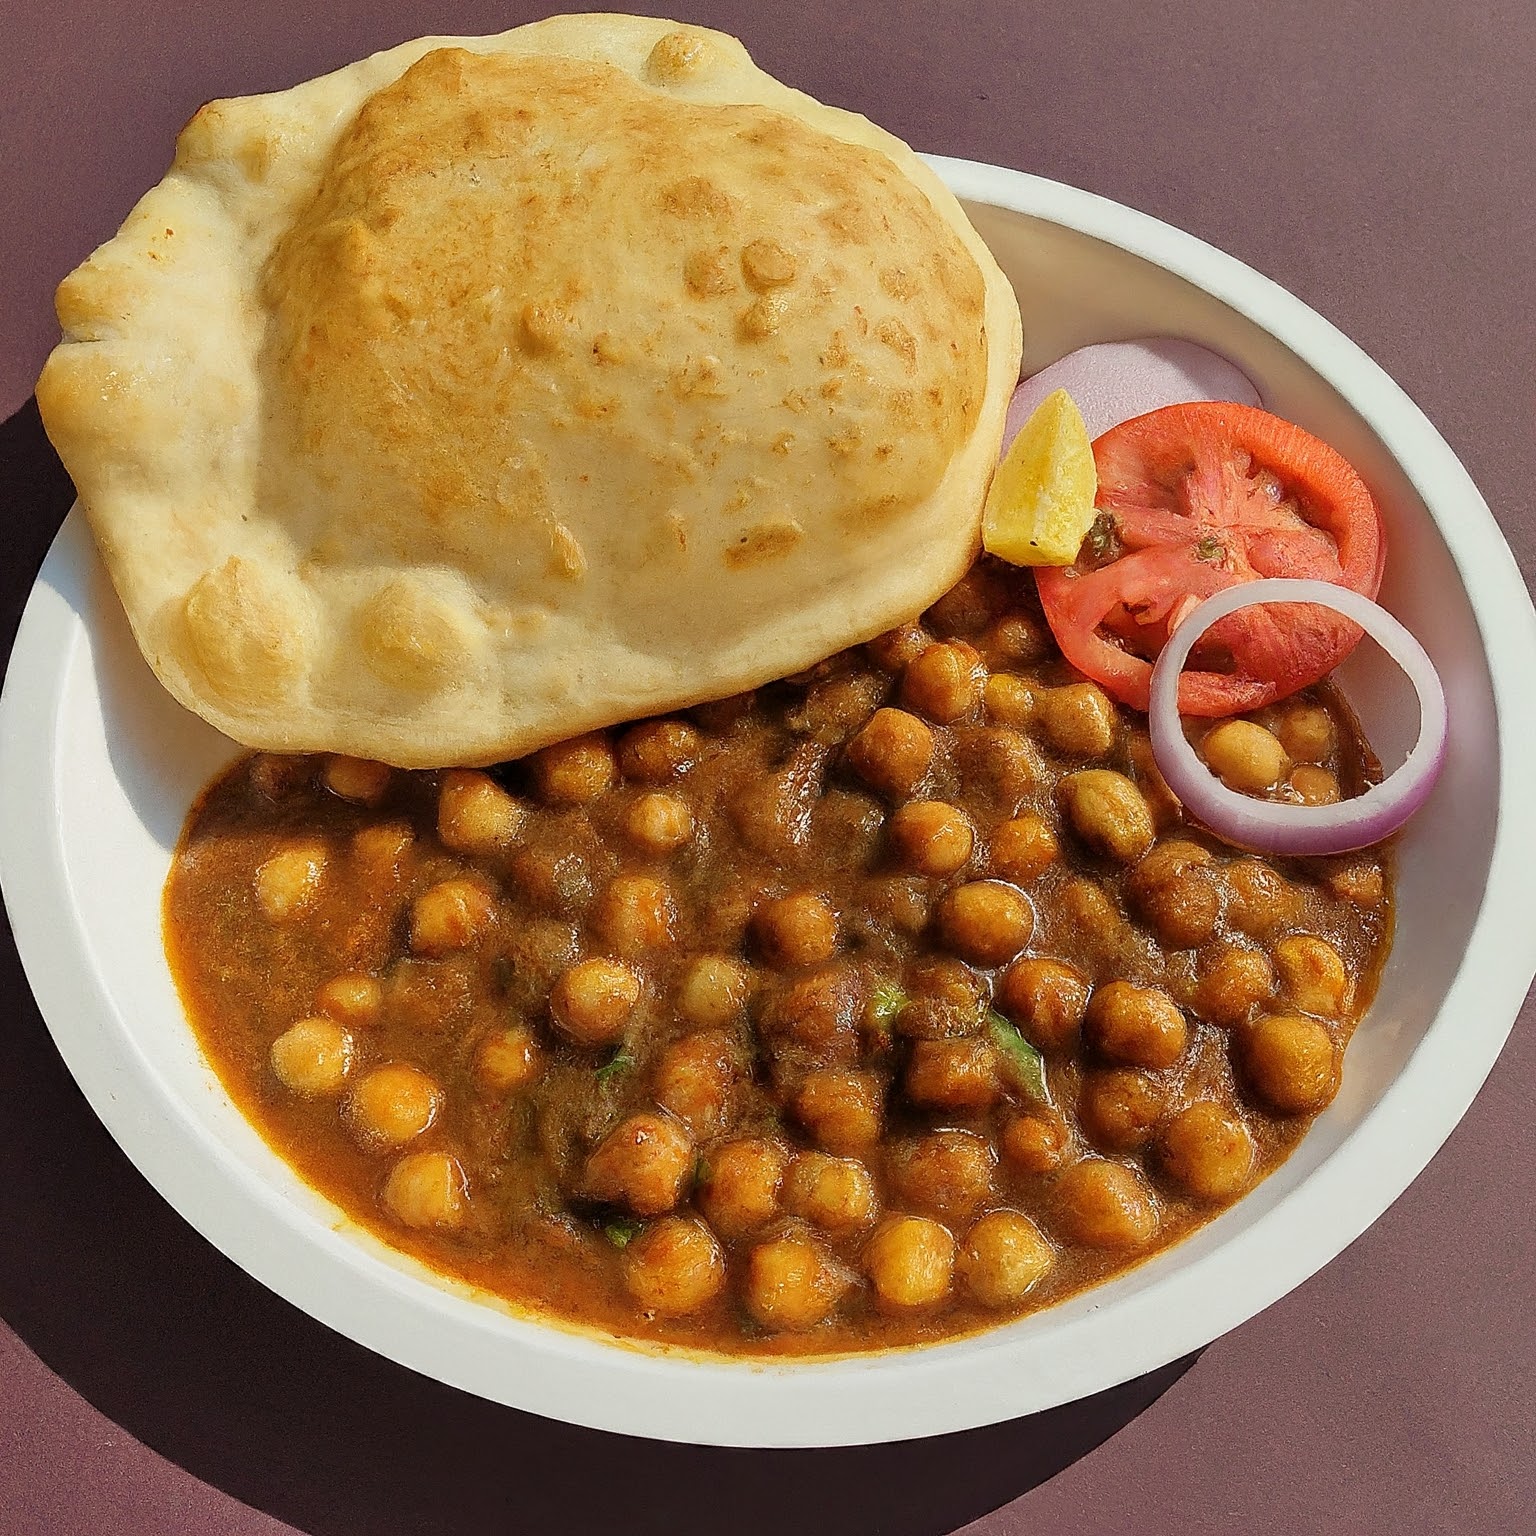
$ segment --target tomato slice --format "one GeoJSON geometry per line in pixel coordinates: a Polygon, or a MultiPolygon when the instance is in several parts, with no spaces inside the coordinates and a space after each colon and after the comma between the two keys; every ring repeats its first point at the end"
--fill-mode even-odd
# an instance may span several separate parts
{"type": "MultiPolygon", "coordinates": [[[[1036,568],[1036,579],[1047,620],[1066,659],[1123,703],[1146,711],[1153,662],[1176,625],[1199,601],[1231,585],[1271,576],[1317,578],[1376,597],[1386,549],[1378,507],[1359,475],[1338,452],[1300,428],[1258,408],[1229,403],[1201,402],[1168,406],[1114,427],[1094,442],[1099,517],[1074,567],[1036,568]]],[[[1204,636],[1180,682],[1179,710],[1188,715],[1223,716],[1261,707],[1317,681],[1340,663],[1362,637],[1358,627],[1317,605],[1245,609],[1219,622],[1204,636]]]]}

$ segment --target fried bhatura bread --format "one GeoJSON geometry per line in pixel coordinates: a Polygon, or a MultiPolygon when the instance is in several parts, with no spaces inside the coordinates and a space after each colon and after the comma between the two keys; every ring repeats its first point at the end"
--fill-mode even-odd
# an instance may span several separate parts
{"type": "Polygon", "coordinates": [[[734,38],[657,19],[572,15],[486,38],[413,41],[286,92],[207,104],[182,133],[171,172],[58,291],[63,336],[37,387],[45,424],[71,474],[144,655],[173,696],[243,744],[276,750],[341,752],[416,767],[503,760],[583,730],[752,688],[913,616],[954,582],[970,562],[1021,347],[1016,299],[956,201],[909,148],[860,117],[821,105],[761,72],[734,38]]]}

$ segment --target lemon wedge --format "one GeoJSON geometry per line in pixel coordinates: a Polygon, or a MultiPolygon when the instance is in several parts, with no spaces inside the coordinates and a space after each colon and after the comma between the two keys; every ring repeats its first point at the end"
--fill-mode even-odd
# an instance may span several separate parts
{"type": "Polygon", "coordinates": [[[983,515],[983,543],[988,552],[1017,565],[1070,565],[1096,518],[1097,477],[1090,439],[1079,409],[1063,388],[1047,396],[1023,425],[994,474],[983,515]]]}

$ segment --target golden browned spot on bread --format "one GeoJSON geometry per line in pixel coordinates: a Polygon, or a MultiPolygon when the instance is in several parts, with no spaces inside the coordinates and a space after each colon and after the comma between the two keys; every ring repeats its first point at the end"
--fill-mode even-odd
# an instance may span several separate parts
{"type": "Polygon", "coordinates": [[[468,648],[457,615],[436,595],[411,576],[399,576],[386,583],[358,612],[357,629],[364,657],[371,670],[384,681],[411,689],[426,689],[453,679],[467,659],[468,648]]]}
{"type": "Polygon", "coordinates": [[[662,189],[661,207],[664,212],[678,218],[724,220],[733,213],[733,202],[729,195],[704,176],[687,176],[662,189]]]}
{"type": "Polygon", "coordinates": [[[794,519],[784,518],[762,522],[749,529],[724,552],[725,563],[732,568],[743,568],[782,556],[790,552],[803,536],[805,530],[794,519]]]}
{"type": "Polygon", "coordinates": [[[555,568],[560,575],[574,579],[583,576],[587,569],[587,560],[581,545],[569,528],[557,522],[552,529],[553,559],[555,568]]]}
{"type": "Polygon", "coordinates": [[[630,360],[631,351],[622,338],[609,331],[602,331],[594,338],[592,350],[594,359],[601,363],[611,365],[620,365],[630,360]]]}
{"type": "Polygon", "coordinates": [[[553,307],[533,302],[523,305],[519,318],[518,329],[519,341],[524,350],[535,355],[550,355],[558,350],[571,323],[568,317],[553,307]]]}
{"type": "Polygon", "coordinates": [[[915,371],[917,364],[917,341],[908,327],[899,318],[887,317],[878,323],[875,332],[878,339],[901,357],[908,371],[915,371]]]}
{"type": "Polygon", "coordinates": [[[730,393],[720,359],[711,353],[687,358],[671,372],[671,386],[674,393],[680,400],[692,397],[721,398],[730,393]]]}
{"type": "Polygon", "coordinates": [[[272,703],[284,698],[306,662],[302,600],[297,584],[248,561],[233,556],[198,580],[184,599],[183,616],[187,636],[207,681],[223,698],[237,704],[272,703]]]}
{"type": "Polygon", "coordinates": [[[761,340],[776,334],[780,328],[788,308],[787,300],[780,294],[766,294],[753,301],[742,313],[740,321],[741,335],[752,340],[761,340]]]}
{"type": "Polygon", "coordinates": [[[797,266],[794,256],[774,239],[764,237],[753,240],[743,250],[741,256],[741,269],[750,287],[758,291],[763,291],[792,283],[796,275],[797,266]]]}
{"type": "Polygon", "coordinates": [[[729,249],[723,243],[691,252],[684,263],[684,280],[689,293],[698,298],[709,298],[735,291],[738,285],[732,273],[729,249]]]}
{"type": "Polygon", "coordinates": [[[646,77],[660,84],[670,85],[697,78],[708,70],[714,59],[714,52],[707,38],[689,29],[682,28],[666,34],[653,46],[645,65],[646,77]]]}

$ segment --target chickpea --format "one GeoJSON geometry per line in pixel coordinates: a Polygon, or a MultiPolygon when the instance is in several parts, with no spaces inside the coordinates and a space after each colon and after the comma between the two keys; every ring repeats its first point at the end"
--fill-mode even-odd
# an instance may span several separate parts
{"type": "Polygon", "coordinates": [[[1159,988],[1140,988],[1123,981],[1113,981],[1098,988],[1092,995],[1085,1014],[1085,1031],[1091,1043],[1109,1060],[1154,1070],[1170,1067],[1180,1059],[1188,1044],[1188,1025],[1173,998],[1159,988]]]}
{"type": "Polygon", "coordinates": [[[873,1178],[864,1163],[852,1158],[841,1158],[815,1152],[802,1152],[796,1156],[784,1186],[784,1205],[789,1212],[829,1232],[842,1232],[866,1225],[876,1215],[878,1200],[873,1178]]]}
{"type": "Polygon", "coordinates": [[[319,845],[305,844],[280,849],[260,865],[255,874],[255,890],[258,902],[269,921],[279,923],[302,916],[312,908],[317,898],[327,857],[325,849],[319,845]]]}
{"type": "Polygon", "coordinates": [[[1285,750],[1279,740],[1263,726],[1244,719],[1229,719],[1207,731],[1201,742],[1200,751],[1206,763],[1230,789],[1241,792],[1261,793],[1274,787],[1284,775],[1289,765],[1285,750]]]}
{"type": "Polygon", "coordinates": [[[450,879],[433,886],[414,899],[410,919],[410,945],[414,954],[437,957],[472,946],[491,926],[496,912],[494,899],[482,885],[466,879],[450,879]]]}
{"type": "Polygon", "coordinates": [[[894,1216],[879,1224],[863,1251],[862,1260],[882,1310],[895,1313],[913,1311],[935,1305],[950,1293],[955,1262],[955,1243],[948,1230],[937,1222],[918,1216],[894,1216]]]}
{"type": "Polygon", "coordinates": [[[932,645],[909,663],[902,678],[901,697],[903,704],[939,724],[950,724],[970,712],[980,702],[985,680],[985,672],[974,649],[962,641],[932,645]]]}
{"type": "Polygon", "coordinates": [[[1344,1013],[1350,988],[1349,978],[1344,963],[1337,950],[1325,940],[1309,934],[1296,934],[1280,941],[1274,948],[1274,960],[1283,996],[1296,1008],[1304,1012],[1336,1018],[1344,1013]]]}
{"type": "Polygon", "coordinates": [[[980,1037],[915,1041],[905,1070],[904,1087],[908,1100],[919,1107],[958,1110],[986,1110],[1001,1097],[1002,1084],[996,1050],[988,1040],[980,1037]]]}
{"type": "Polygon", "coordinates": [[[603,958],[595,958],[581,962],[562,973],[555,982],[550,995],[551,1010],[555,1023],[568,1035],[582,1045],[595,1046],[614,1042],[622,1036],[641,993],[640,977],[624,962],[603,958]]]}
{"type": "Polygon", "coordinates": [[[981,1028],[987,993],[985,982],[968,966],[948,956],[930,956],[913,963],[908,974],[909,995],[907,1003],[895,1019],[895,1029],[900,1034],[918,1040],[949,1040],[977,1033],[981,1028]]]}
{"type": "Polygon", "coordinates": [[[387,794],[392,777],[392,769],[385,763],[335,754],[326,758],[322,772],[322,780],[328,790],[340,798],[369,806],[377,805],[387,794]]]}
{"type": "Polygon", "coordinates": [[[397,874],[399,861],[414,842],[414,833],[409,823],[391,821],[366,825],[358,829],[352,838],[351,849],[353,859],[363,870],[376,877],[385,877],[397,874]]]}
{"type": "Polygon", "coordinates": [[[1297,763],[1324,763],[1336,747],[1336,733],[1332,719],[1327,710],[1316,704],[1295,701],[1286,706],[1276,726],[1276,732],[1286,754],[1297,763]]]}
{"type": "Polygon", "coordinates": [[[983,706],[988,719],[999,724],[1020,728],[1027,726],[1033,717],[1035,705],[1035,692],[1023,678],[1008,673],[994,673],[988,677],[983,690],[983,706]]]}
{"type": "Polygon", "coordinates": [[[1269,1015],[1256,1020],[1242,1039],[1242,1054],[1247,1073],[1259,1095],[1273,1108],[1285,1114],[1307,1114],[1321,1109],[1333,1099],[1339,1084],[1338,1052],[1326,1027],[1319,1021],[1299,1015],[1269,1015]]]}
{"type": "Polygon", "coordinates": [[[1337,803],[1341,796],[1339,784],[1335,776],[1325,768],[1304,764],[1293,769],[1287,781],[1290,788],[1301,802],[1308,805],[1321,805],[1337,803]]]}
{"type": "Polygon", "coordinates": [[[346,1107],[347,1117],[355,1135],[367,1149],[402,1146],[426,1130],[435,1121],[444,1099],[441,1090],[432,1077],[407,1063],[389,1062],[372,1069],[353,1086],[346,1107]]]}
{"type": "Polygon", "coordinates": [[[697,1199],[701,1210],[716,1230],[728,1238],[738,1237],[758,1229],[778,1215],[780,1189],[788,1158],[783,1146],[764,1138],[741,1138],[713,1147],[705,1157],[697,1199]]]}
{"type": "Polygon", "coordinates": [[[274,1040],[270,1050],[270,1064],[278,1080],[292,1092],[306,1098],[332,1097],[340,1093],[353,1063],[354,1051],[352,1038],[341,1025],[327,1018],[314,1017],[299,1020],[274,1040]]]}
{"type": "Polygon", "coordinates": [[[1024,957],[1010,966],[1001,979],[998,996],[999,1008],[1018,1026],[1029,1041],[1044,1052],[1058,1054],[1074,1050],[1091,991],[1087,979],[1073,967],[1061,961],[1040,957],[1024,957]]]}
{"type": "Polygon", "coordinates": [[[1063,882],[1058,889],[1053,924],[1079,936],[1084,945],[1101,960],[1113,960],[1118,963],[1135,950],[1135,937],[1132,929],[1113,899],[1096,880],[1073,875],[1063,882]]]}
{"type": "Polygon", "coordinates": [[[998,803],[1000,808],[1012,812],[1039,783],[1042,771],[1040,758],[1033,744],[1022,732],[1006,726],[965,726],[955,732],[956,758],[963,781],[998,803]]]}
{"type": "Polygon", "coordinates": [[[726,1263],[721,1248],[706,1225],[697,1219],[673,1215],[652,1222],[624,1248],[620,1265],[626,1289],[646,1313],[667,1317],[683,1316],[701,1310],[723,1290],[726,1278],[726,1263]]]}
{"type": "Polygon", "coordinates": [[[931,905],[927,881],[919,877],[892,877],[867,881],[861,889],[861,899],[866,910],[874,917],[887,923],[898,932],[916,938],[928,925],[931,905]]]}
{"type": "Polygon", "coordinates": [[[1090,1157],[1071,1166],[1061,1176],[1056,1186],[1058,1216],[1067,1240],[1095,1248],[1122,1249],[1141,1247],[1151,1239],[1159,1224],[1159,1213],[1152,1195],[1136,1172],[1122,1164],[1090,1157]]]}
{"type": "Polygon", "coordinates": [[[942,879],[958,872],[969,860],[974,842],[974,832],[969,818],[956,807],[937,801],[921,801],[904,804],[891,815],[889,823],[890,836],[904,867],[931,878],[942,879]]]}
{"type": "Polygon", "coordinates": [[[542,1053],[532,1032],[521,1024],[492,1032],[482,1040],[476,1051],[474,1066],[475,1077],[482,1089],[497,1095],[514,1092],[529,1086],[539,1077],[542,1069],[542,1053]]]}
{"type": "Polygon", "coordinates": [[[1014,1168],[1027,1174],[1041,1174],[1053,1171],[1060,1165],[1068,1149],[1070,1139],[1064,1120],[1053,1112],[1035,1112],[1013,1116],[1005,1123],[999,1141],[1002,1156],[1014,1168]]]}
{"type": "Polygon", "coordinates": [[[663,784],[687,772],[698,761],[703,739],[693,726],[677,719],[661,719],[639,723],[624,733],[619,742],[618,761],[625,778],[647,784],[663,784]]]}
{"type": "Polygon", "coordinates": [[[895,799],[911,796],[928,772],[935,752],[935,740],[932,730],[915,716],[894,708],[881,708],[848,744],[846,754],[852,769],[871,787],[895,799]]]}
{"type": "Polygon", "coordinates": [[[1154,842],[1155,832],[1150,810],[1135,782],[1112,770],[1088,769],[1067,776],[1060,786],[1074,830],[1093,851],[1122,862],[1131,862],[1143,856],[1154,842]]]}
{"type": "Polygon", "coordinates": [[[1080,1086],[1078,1108],[1084,1131],[1094,1144],[1107,1151],[1129,1152],[1139,1149],[1150,1139],[1167,1108],[1168,1090],[1165,1085],[1136,1070],[1115,1069],[1110,1071],[1095,1070],[1085,1073],[1080,1086]]]}
{"type": "Polygon", "coordinates": [[[879,1078],[870,1073],[841,1069],[823,1069],[807,1074],[793,1100],[795,1113],[815,1141],[826,1150],[841,1154],[857,1154],[877,1144],[882,1130],[884,1088],[879,1078]]]}
{"type": "Polygon", "coordinates": [[[1224,1203],[1233,1199],[1250,1183],[1255,1160],[1255,1143],[1245,1124],[1223,1104],[1199,1100],[1180,1111],[1167,1125],[1161,1139],[1162,1163],[1169,1177],[1199,1200],[1224,1203]]]}
{"type": "Polygon", "coordinates": [[[1047,1275],[1054,1261],[1054,1250],[1027,1215],[1011,1210],[998,1210],[981,1217],[972,1227],[958,1258],[958,1271],[963,1285],[982,1305],[998,1308],[1016,1305],[1047,1275]]]}
{"type": "Polygon", "coordinates": [[[1269,959],[1262,951],[1232,946],[1221,949],[1204,963],[1196,989],[1196,1005],[1202,1016],[1225,1027],[1233,1027],[1244,1022],[1255,1006],[1268,1000],[1273,993],[1274,975],[1269,959]]]}
{"type": "Polygon", "coordinates": [[[806,1235],[787,1234],[756,1246],[749,1256],[744,1299],[748,1311],[761,1325],[775,1331],[803,1331],[815,1327],[831,1314],[853,1282],[853,1277],[818,1243],[806,1235]]]}
{"type": "Polygon", "coordinates": [[[374,977],[358,973],[344,973],[330,979],[319,988],[316,995],[316,1008],[319,1013],[353,1028],[366,1028],[377,1022],[383,1007],[382,985],[374,977]]]}
{"type": "Polygon", "coordinates": [[[774,771],[765,771],[739,781],[727,802],[731,820],[741,841],[750,852],[763,856],[774,866],[783,866],[804,843],[806,832],[807,784],[793,757],[789,763],[774,771]]]}
{"type": "Polygon", "coordinates": [[[770,963],[783,968],[802,968],[824,963],[835,953],[838,942],[838,920],[836,912],[823,898],[807,892],[800,892],[766,903],[756,914],[753,925],[758,941],[770,963]]]}
{"type": "Polygon", "coordinates": [[[1127,892],[1162,945],[1168,949],[1195,948],[1205,943],[1214,932],[1221,910],[1220,893],[1213,877],[1213,861],[1210,852],[1197,844],[1175,839],[1156,844],[1133,869],[1126,882],[1127,892]]]}
{"type": "Polygon", "coordinates": [[[1146,728],[1138,725],[1129,731],[1126,747],[1133,777],[1150,807],[1154,826],[1161,832],[1182,822],[1182,805],[1169,788],[1157,764],[1146,728]]]}
{"type": "Polygon", "coordinates": [[[785,1046],[803,1053],[818,1065],[830,1066],[849,1063],[858,1055],[858,1020],[864,1005],[863,979],[850,967],[833,965],[771,990],[759,1019],[760,1031],[776,1055],[785,1046]]]}
{"type": "Polygon", "coordinates": [[[696,1138],[704,1139],[722,1129],[738,1075],[737,1053],[730,1037],[721,1032],[711,1031],[691,1035],[669,1045],[658,1062],[652,1092],[657,1103],[681,1120],[696,1138]]]}
{"type": "Polygon", "coordinates": [[[1106,755],[1114,744],[1116,729],[1116,708],[1103,689],[1091,682],[1081,682],[1042,691],[1036,698],[1035,717],[1047,744],[1062,755],[1080,758],[1096,758],[1106,755]]]}
{"type": "Polygon", "coordinates": [[[672,1209],[682,1199],[694,1165],[693,1143],[683,1126],[665,1114],[644,1112],[629,1117],[608,1134],[587,1158],[583,1189],[590,1198],[624,1204],[639,1216],[653,1216],[672,1209]]]}
{"type": "Polygon", "coordinates": [[[606,737],[600,733],[592,733],[544,748],[529,759],[534,783],[539,794],[546,804],[557,806],[576,806],[590,804],[607,792],[615,780],[615,758],[606,737]]]}
{"type": "Polygon", "coordinates": [[[742,1015],[750,987],[750,973],[743,963],[721,956],[705,955],[694,959],[683,976],[677,996],[677,1008],[683,1019],[696,1028],[718,1028],[734,1022],[742,1015]]]}
{"type": "Polygon", "coordinates": [[[439,839],[452,851],[472,857],[490,857],[503,853],[516,842],[527,816],[526,808],[487,774],[472,770],[450,770],[443,775],[439,785],[437,828],[439,839]]]}
{"type": "Polygon", "coordinates": [[[1034,912],[1028,898],[1014,888],[997,880],[973,881],[953,889],[940,901],[939,926],[945,944],[966,960],[981,966],[998,966],[1014,958],[1027,945],[1034,927],[1034,912]]]}
{"type": "Polygon", "coordinates": [[[625,830],[630,840],[640,852],[660,857],[674,851],[690,841],[694,831],[693,813],[686,801],[676,795],[662,792],[651,792],[639,796],[631,805],[626,815],[625,830]]]}
{"type": "Polygon", "coordinates": [[[303,783],[309,773],[309,760],[301,756],[271,753],[257,753],[249,761],[247,772],[249,783],[256,792],[271,801],[281,800],[294,791],[303,783]]]}
{"type": "Polygon", "coordinates": [[[568,844],[521,848],[511,859],[510,884],[534,906],[548,913],[572,916],[590,907],[594,894],[593,862],[582,848],[568,844]]]}
{"type": "Polygon", "coordinates": [[[946,636],[975,635],[984,630],[1007,605],[1008,595],[1005,583],[993,568],[986,565],[975,565],[926,611],[924,618],[929,628],[946,636]]]}
{"type": "Polygon", "coordinates": [[[1227,916],[1233,926],[1253,937],[1263,939],[1298,920],[1301,907],[1301,893],[1278,872],[1257,858],[1244,858],[1231,863],[1224,872],[1228,889],[1227,916]]]}
{"type": "Polygon", "coordinates": [[[1325,886],[1331,896],[1367,910],[1379,906],[1385,894],[1384,876],[1380,867],[1367,861],[1360,861],[1335,869],[1325,878],[1325,886]]]}
{"type": "Polygon", "coordinates": [[[889,1160],[889,1178],[899,1200],[937,1215],[965,1218],[992,1198],[996,1158],[992,1145],[983,1137],[964,1130],[941,1130],[928,1133],[895,1148],[889,1160]]]}
{"type": "Polygon", "coordinates": [[[874,674],[861,672],[829,678],[808,691],[803,710],[805,727],[814,741],[829,746],[842,743],[870,718],[886,690],[886,681],[874,674]]]}
{"type": "Polygon", "coordinates": [[[1043,659],[1052,648],[1048,631],[1043,624],[1025,614],[1016,612],[1005,615],[995,623],[983,642],[983,648],[1000,659],[1012,663],[1032,663],[1043,659]]]}
{"type": "Polygon", "coordinates": [[[646,951],[667,945],[672,941],[677,914],[670,889],[661,881],[646,875],[630,874],[615,877],[598,901],[595,917],[595,927],[617,954],[631,957],[643,955],[646,951]]]}
{"type": "Polygon", "coordinates": [[[1017,885],[1029,884],[1059,859],[1060,847],[1055,831],[1044,818],[1033,812],[1025,812],[1012,819],[1001,823],[992,831],[987,868],[991,874],[1017,885]]]}
{"type": "Polygon", "coordinates": [[[386,1179],[382,1193],[384,1203],[391,1213],[406,1226],[416,1229],[452,1229],[461,1226],[467,1213],[468,1193],[464,1170],[456,1157],[440,1151],[424,1151],[405,1156],[394,1165],[386,1179]]]}
{"type": "Polygon", "coordinates": [[[933,643],[925,632],[918,624],[905,624],[886,632],[866,643],[866,650],[877,666],[890,673],[900,672],[933,643]]]}

